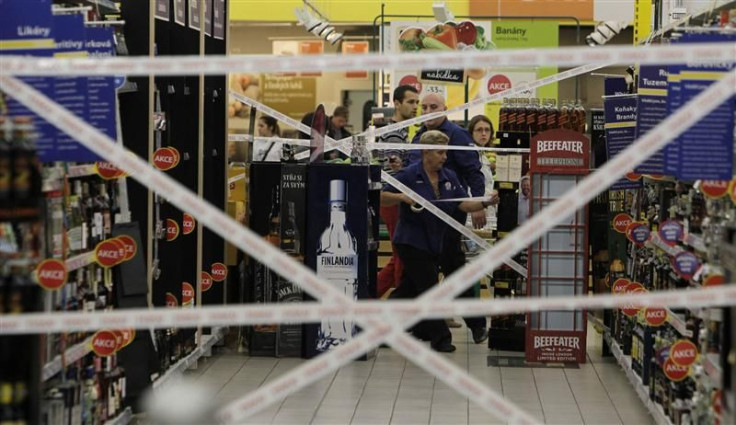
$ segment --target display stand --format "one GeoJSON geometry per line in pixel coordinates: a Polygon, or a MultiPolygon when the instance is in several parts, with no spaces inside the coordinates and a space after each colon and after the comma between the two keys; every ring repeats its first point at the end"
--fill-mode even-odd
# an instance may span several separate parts
{"type": "MultiPolygon", "coordinates": [[[[588,269],[588,242],[587,223],[587,206],[552,229],[529,247],[528,276],[530,296],[571,296],[583,294],[587,291],[588,269]]],[[[537,134],[531,141],[531,162],[530,169],[532,189],[530,215],[538,213],[580,182],[589,171],[590,144],[588,139],[580,133],[569,130],[551,130],[537,134]]],[[[587,318],[584,311],[545,311],[527,314],[526,357],[528,362],[584,363],[586,358],[587,318]]]]}

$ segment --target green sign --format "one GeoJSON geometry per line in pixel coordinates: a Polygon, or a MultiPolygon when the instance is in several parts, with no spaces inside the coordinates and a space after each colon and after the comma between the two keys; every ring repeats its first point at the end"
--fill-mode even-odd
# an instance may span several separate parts
{"type": "MultiPolygon", "coordinates": [[[[498,49],[510,49],[555,47],[559,47],[559,26],[557,22],[503,21],[500,22],[494,21],[491,28],[491,39],[498,49]]],[[[537,97],[542,98],[552,98],[557,99],[558,95],[558,88],[557,83],[552,83],[537,89],[537,97]]],[[[556,74],[559,70],[555,67],[539,67],[537,74],[538,78],[543,78],[550,75],[556,74]]]]}

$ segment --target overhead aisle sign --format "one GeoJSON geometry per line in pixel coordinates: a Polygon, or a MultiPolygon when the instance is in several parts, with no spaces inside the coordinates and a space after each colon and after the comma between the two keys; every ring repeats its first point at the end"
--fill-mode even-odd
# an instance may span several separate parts
{"type": "MultiPolygon", "coordinates": [[[[638,80],[638,89],[635,138],[641,137],[661,122],[667,115],[667,66],[648,65],[639,67],[638,80]]],[[[635,171],[642,174],[663,174],[663,152],[659,151],[642,163],[635,171]]]]}
{"type": "MultiPolygon", "coordinates": [[[[20,55],[49,57],[53,55],[55,45],[54,41],[53,20],[50,0],[0,0],[2,7],[2,25],[0,25],[0,55],[20,55]]],[[[40,161],[45,162],[53,161],[55,138],[57,131],[55,127],[50,124],[40,116],[32,112],[24,105],[9,97],[7,101],[7,111],[0,111],[0,113],[6,113],[10,116],[32,116],[37,137],[35,143],[38,156],[40,161]]],[[[21,80],[27,83],[44,94],[53,98],[53,77],[21,77],[21,80]]]]}

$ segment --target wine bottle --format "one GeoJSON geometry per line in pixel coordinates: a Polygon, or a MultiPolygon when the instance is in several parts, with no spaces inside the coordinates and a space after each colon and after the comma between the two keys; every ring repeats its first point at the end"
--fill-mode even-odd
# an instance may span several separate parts
{"type": "Polygon", "coordinates": [[[284,252],[293,255],[299,255],[301,252],[300,246],[301,242],[297,223],[296,222],[295,203],[292,201],[287,201],[288,210],[287,211],[288,216],[286,221],[283,224],[284,227],[282,233],[281,246],[284,252]]]}
{"type": "Polygon", "coordinates": [[[12,203],[12,169],[11,146],[7,131],[9,123],[4,117],[0,117],[0,219],[7,219],[11,217],[13,208],[12,203]]]}
{"type": "MultiPolygon", "coordinates": [[[[349,230],[346,222],[347,190],[347,183],[343,180],[330,180],[329,196],[330,216],[329,224],[320,237],[317,255],[317,275],[325,278],[341,292],[351,299],[357,299],[357,283],[358,267],[357,242],[349,230]]],[[[353,321],[349,319],[323,319],[318,334],[317,350],[325,351],[350,339],[356,330],[353,321]]]]}

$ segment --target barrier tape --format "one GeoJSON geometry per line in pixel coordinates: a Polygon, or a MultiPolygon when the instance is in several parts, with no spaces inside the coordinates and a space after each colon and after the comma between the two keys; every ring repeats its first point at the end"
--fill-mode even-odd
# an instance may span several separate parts
{"type": "MultiPolygon", "coordinates": [[[[296,146],[310,147],[311,140],[274,137],[253,137],[249,135],[231,135],[228,136],[228,140],[232,142],[263,142],[267,143],[271,142],[288,144],[296,146]]],[[[438,150],[437,145],[404,143],[395,143],[374,142],[365,144],[368,150],[438,150]]],[[[472,146],[466,146],[446,145],[441,150],[459,150],[482,151],[506,153],[529,153],[531,149],[525,148],[503,148],[472,146]]],[[[352,148],[352,139],[341,144],[342,149],[352,148]]]]}
{"type": "MultiPolygon", "coordinates": [[[[0,74],[0,88],[62,130],[102,157],[113,163],[153,191],[166,193],[169,202],[193,215],[201,223],[288,280],[298,283],[306,292],[327,304],[342,304],[355,302],[312,271],[268,243],[259,236],[201,199],[195,194],[168,176],[157,170],[78,117],[23,82],[13,77],[0,74]]],[[[370,319],[360,325],[380,338],[386,336],[377,332],[387,327],[394,327],[393,338],[411,345],[411,336],[406,335],[400,327],[390,320],[388,325],[379,320],[370,319]]],[[[530,418],[527,414],[506,400],[503,411],[499,411],[496,406],[500,403],[484,403],[484,399],[471,399],[490,414],[502,418],[510,410],[513,417],[530,418]]],[[[238,418],[267,407],[263,404],[255,404],[249,409],[243,409],[240,400],[238,418]]],[[[263,388],[244,398],[246,404],[254,398],[262,397],[263,388]]],[[[482,383],[466,375],[465,380],[482,387],[482,383]]],[[[431,350],[421,344],[414,348],[419,352],[431,350]]],[[[286,386],[283,391],[293,391],[297,386],[286,386]]],[[[363,351],[371,348],[359,347],[363,351]]],[[[285,376],[293,376],[296,371],[285,376]]],[[[312,375],[307,379],[316,379],[312,375]]],[[[408,357],[412,361],[416,360],[412,357],[408,357]]],[[[452,386],[453,382],[445,382],[452,386]]]]}
{"type": "MultiPolygon", "coordinates": [[[[736,89],[736,71],[732,71],[682,107],[673,114],[606,163],[602,168],[590,175],[560,198],[532,217],[491,249],[480,255],[450,276],[442,285],[437,285],[415,301],[420,303],[426,301],[436,302],[453,298],[488,272],[494,269],[506,258],[514,255],[555,225],[578,209],[621,177],[628,170],[645,160],[669,141],[683,132],[696,122],[698,118],[708,113],[732,95],[736,89]]],[[[247,414],[264,407],[257,401],[270,391],[269,387],[256,390],[228,406],[228,414],[247,414]]],[[[360,337],[347,343],[334,352],[324,353],[320,358],[321,362],[329,363],[343,352],[358,352],[362,354],[366,352],[360,337]]],[[[405,319],[399,324],[393,321],[394,329],[388,339],[399,333],[398,327],[408,328],[422,319],[417,315],[405,319]]],[[[298,367],[279,378],[277,382],[284,382],[306,372],[307,366],[298,367]]],[[[284,398],[293,392],[285,389],[279,393],[284,398]]],[[[325,374],[335,369],[321,371],[325,374]]]]}
{"type": "Polygon", "coordinates": [[[19,315],[5,315],[0,323],[0,335],[61,333],[92,331],[115,328],[164,329],[175,327],[215,327],[237,325],[304,323],[315,323],[325,319],[348,318],[358,320],[414,315],[429,319],[463,316],[490,316],[525,312],[550,311],[591,310],[637,306],[644,307],[678,307],[701,308],[720,307],[736,304],[736,285],[725,284],[720,286],[633,294],[610,294],[591,296],[526,297],[506,299],[501,302],[485,300],[459,300],[418,303],[414,301],[386,300],[359,301],[354,303],[333,306],[315,302],[307,302],[295,304],[270,304],[227,306],[203,306],[197,309],[167,308],[147,309],[127,309],[123,311],[30,313],[19,315]]]}
{"type": "MultiPolygon", "coordinates": [[[[91,129],[90,139],[92,135],[99,137],[99,133],[92,128],[87,125],[90,128],[80,127],[79,121],[81,121],[68,112],[50,102],[44,97],[37,94],[35,96],[41,99],[26,98],[24,103],[31,102],[31,107],[35,106],[37,107],[43,104],[43,102],[39,102],[37,101],[41,100],[45,101],[47,107],[52,107],[52,109],[56,108],[55,113],[50,116],[46,114],[49,120],[65,129],[65,131],[70,132],[70,131],[77,136],[85,136],[88,134],[82,134],[78,131],[75,132],[74,130],[85,130],[89,133],[91,129]],[[62,112],[65,112],[65,114],[60,114],[70,122],[66,122],[58,117],[59,113],[58,109],[61,109],[62,112]],[[33,103],[34,99],[38,103],[33,103]]],[[[14,90],[16,92],[22,89],[26,90],[26,95],[29,93],[34,94],[34,92],[29,88],[16,80],[5,77],[0,77],[0,84],[5,88],[9,87],[14,90]]],[[[729,76],[725,77],[726,82],[730,84],[730,86],[725,85],[724,82],[718,83],[714,86],[719,88],[722,92],[728,92],[729,90],[733,90],[735,79],[732,72],[729,76]]],[[[136,170],[132,163],[130,164],[131,160],[127,160],[123,158],[118,157],[116,161],[122,165],[124,169],[127,168],[134,171],[144,171],[142,170],[136,170]]],[[[702,101],[696,106],[698,106],[707,111],[708,111],[714,107],[714,105],[710,104],[706,101],[702,101]]],[[[169,183],[165,181],[164,182],[158,181],[159,182],[152,181],[151,185],[155,186],[159,189],[168,189],[161,183],[169,183]]],[[[676,113],[673,117],[684,118],[691,118],[690,120],[685,119],[686,125],[690,125],[694,121],[691,117],[679,116],[683,114],[676,113]]],[[[675,122],[675,133],[678,133],[684,130],[684,127],[681,125],[678,126],[678,122],[675,122]]],[[[714,91],[709,89],[703,94],[709,94],[715,98],[719,98],[718,93],[714,93],[714,91]]],[[[396,333],[402,332],[396,324],[392,324],[393,328],[393,334],[398,334],[396,333]]],[[[494,415],[500,413],[491,406],[487,406],[487,410],[491,410],[494,415]]],[[[100,154],[104,157],[104,153],[109,153],[110,149],[108,146],[107,151],[109,152],[102,152],[104,149],[101,147],[98,148],[100,154]]],[[[136,158],[140,163],[138,168],[150,168],[144,163],[136,158]]],[[[578,186],[579,189],[583,189],[586,182],[592,181],[589,177],[583,183],[583,185],[578,186]]],[[[191,209],[192,205],[188,205],[183,202],[181,202],[185,209],[191,209]],[[185,208],[189,206],[190,208],[185,208]]],[[[43,108],[39,107],[40,108],[33,108],[39,113],[49,111],[43,111],[43,108]]],[[[398,336],[389,335],[390,338],[396,338],[405,337],[405,335],[396,335],[398,336]]],[[[342,347],[343,349],[348,350],[349,347],[351,347],[351,342],[342,347]]],[[[109,139],[103,136],[101,140],[109,144],[109,139]]],[[[182,206],[177,204],[178,199],[174,198],[173,201],[176,205],[182,207],[182,206]]],[[[310,278],[315,278],[319,283],[319,279],[316,279],[316,276],[306,275],[310,278]]],[[[154,179],[160,176],[153,173],[152,178],[154,179]]],[[[650,149],[646,151],[646,154],[651,154],[652,150],[650,149]]],[[[555,224],[552,222],[546,225],[550,227],[555,224]]],[[[138,175],[131,173],[132,174],[143,179],[143,176],[138,175]]],[[[416,318],[412,318],[409,322],[416,321],[416,318]]],[[[548,209],[554,210],[554,204],[548,209]]],[[[600,182],[593,181],[594,186],[600,182]]],[[[557,206],[561,205],[560,202],[556,202],[557,206]]],[[[657,147],[658,147],[665,142],[661,142],[657,147]]],[[[670,120],[666,120],[665,123],[669,123],[670,120]]],[[[562,205],[563,211],[566,205],[562,205]]],[[[120,153],[125,152],[122,148],[120,153]]],[[[653,138],[650,142],[652,141],[657,142],[653,138]]],[[[441,287],[447,286],[449,285],[441,285],[441,287]]],[[[95,143],[90,142],[91,146],[95,143]]],[[[82,122],[83,126],[87,124],[82,122]]],[[[646,135],[643,139],[647,139],[646,135]]],[[[620,176],[616,175],[616,179],[620,176]]],[[[425,295],[429,295],[432,291],[429,291],[431,292],[425,295]]],[[[205,222],[205,219],[200,221],[205,222]]],[[[409,325],[409,323],[405,323],[407,324],[402,325],[409,325]]],[[[218,213],[220,211],[214,210],[218,213]]],[[[701,95],[698,99],[702,98],[701,95]]],[[[588,188],[589,191],[592,188],[588,188]]],[[[294,264],[288,264],[292,266],[294,264]]],[[[439,292],[438,290],[433,292],[439,292]]],[[[352,347],[356,347],[353,344],[352,347]]],[[[359,349],[354,351],[360,351],[359,349]]],[[[294,278],[293,274],[291,277],[294,278]]],[[[327,292],[330,293],[329,289],[327,292]]],[[[528,235],[525,237],[529,237],[528,235]]],[[[329,295],[333,296],[332,294],[329,295]]],[[[132,162],[135,163],[135,161],[132,162]]]]}
{"type": "Polygon", "coordinates": [[[237,181],[246,179],[246,175],[245,173],[241,173],[229,178],[228,180],[228,184],[230,185],[237,182],[237,181]]]}
{"type": "Polygon", "coordinates": [[[3,56],[3,66],[5,75],[26,76],[96,76],[115,75],[144,76],[151,75],[184,76],[197,74],[220,75],[227,73],[248,73],[310,71],[373,71],[385,69],[407,70],[430,69],[449,64],[458,69],[500,67],[541,66],[565,67],[596,63],[629,64],[633,62],[644,64],[674,64],[692,62],[732,62],[736,54],[736,47],[731,43],[718,42],[700,44],[693,46],[680,44],[648,46],[602,46],[594,48],[586,46],[540,49],[518,49],[482,51],[459,51],[408,54],[402,53],[387,54],[373,53],[362,55],[330,55],[282,56],[266,55],[155,57],[71,58],[49,58],[9,56],[3,56]]]}
{"type": "MultiPolygon", "coordinates": [[[[382,177],[384,181],[410,197],[415,202],[447,224],[447,225],[456,230],[485,250],[491,249],[492,245],[487,241],[475,233],[463,223],[459,222],[432,203],[432,201],[426,199],[409,188],[389,174],[384,171],[382,177]]],[[[527,276],[527,269],[514,260],[509,257],[502,261],[522,276],[527,276]]],[[[453,275],[459,272],[457,270],[453,275]]]]}

